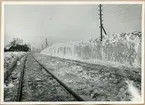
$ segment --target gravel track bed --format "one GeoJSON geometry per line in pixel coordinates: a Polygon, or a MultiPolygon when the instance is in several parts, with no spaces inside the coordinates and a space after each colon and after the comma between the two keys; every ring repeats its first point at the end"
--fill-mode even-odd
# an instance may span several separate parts
{"type": "Polygon", "coordinates": [[[25,101],[75,101],[75,100],[61,85],[46,72],[45,71],[42,67],[38,65],[38,64],[32,57],[32,55],[29,55],[27,60],[26,63],[26,67],[24,75],[24,79],[22,95],[22,99],[23,103],[25,101]]]}
{"type": "MultiPolygon", "coordinates": [[[[33,54],[36,59],[42,64],[52,73],[64,83],[78,95],[84,99],[86,101],[130,101],[132,97],[131,98],[131,94],[128,92],[128,88],[127,85],[125,81],[127,79],[131,80],[136,87],[141,90],[141,71],[139,68],[134,70],[123,69],[104,66],[99,65],[83,64],[84,65],[77,64],[80,62],[73,62],[69,61],[59,58],[52,57],[40,54],[33,54]]],[[[27,57],[25,68],[22,92],[22,100],[20,100],[24,102],[31,101],[46,101],[44,102],[52,101],[50,102],[59,101],[76,101],[71,94],[66,91],[56,80],[51,77],[51,75],[46,72],[33,58],[31,54],[27,57]]],[[[20,62],[13,71],[7,82],[7,86],[5,86],[4,91],[4,101],[7,102],[12,101],[16,101],[16,99],[18,87],[20,75],[21,70],[24,64],[24,58],[26,57],[23,57],[20,62]]]]}
{"type": "MultiPolygon", "coordinates": [[[[51,72],[67,85],[69,87],[85,100],[88,101],[129,101],[131,100],[131,96],[127,89],[127,85],[125,82],[126,79],[129,79],[129,76],[134,73],[129,70],[126,71],[111,67],[97,66],[92,68],[88,66],[81,66],[74,63],[68,62],[64,60],[57,58],[45,56],[46,55],[35,54],[36,59],[42,63],[46,68],[51,68],[53,69],[51,72]],[[131,74],[126,74],[129,73],[131,74]]],[[[135,78],[139,78],[137,80],[140,80],[141,76],[140,75],[140,70],[136,70],[138,71],[133,75],[132,78],[135,85],[140,88],[141,83],[135,79],[135,78]],[[135,77],[133,77],[133,76],[137,76],[135,77]]]]}
{"type": "Polygon", "coordinates": [[[24,57],[20,60],[20,64],[17,64],[17,65],[12,72],[8,79],[6,85],[5,83],[4,92],[4,100],[5,102],[12,101],[16,101],[17,96],[17,92],[19,85],[20,73],[23,68],[24,62],[25,57],[24,57]]]}

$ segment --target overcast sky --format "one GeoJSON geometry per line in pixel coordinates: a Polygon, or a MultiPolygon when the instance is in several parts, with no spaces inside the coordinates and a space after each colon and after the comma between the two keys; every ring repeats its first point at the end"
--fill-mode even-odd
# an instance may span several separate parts
{"type": "MultiPolygon", "coordinates": [[[[93,5],[87,4],[89,5],[5,5],[4,10],[4,20],[5,18],[4,25],[5,45],[7,44],[15,38],[19,38],[23,39],[24,42],[33,44],[31,45],[33,46],[40,47],[42,43],[44,43],[45,38],[47,38],[49,44],[51,44],[59,42],[64,42],[72,40],[79,40],[88,38],[93,37],[98,37],[100,36],[99,25],[99,18],[98,5],[93,4],[93,5]]],[[[104,27],[106,30],[108,34],[116,33],[129,32],[135,31],[137,30],[141,31],[141,13],[142,7],[140,4],[134,5],[129,4],[127,5],[121,4],[123,5],[116,5],[104,4],[102,8],[103,8],[103,21],[104,27]]]]}

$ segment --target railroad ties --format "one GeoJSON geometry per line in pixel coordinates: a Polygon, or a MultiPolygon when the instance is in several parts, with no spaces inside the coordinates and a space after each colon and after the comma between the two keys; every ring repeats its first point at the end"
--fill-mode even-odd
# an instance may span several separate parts
{"type": "MultiPolygon", "coordinates": [[[[37,63],[48,73],[55,79],[57,80],[57,82],[65,88],[77,101],[84,101],[82,98],[73,91],[66,85],[61,81],[52,73],[47,69],[39,62],[37,62],[39,61],[35,59],[37,58],[34,58],[34,55],[33,57],[37,63]]],[[[49,69],[50,69],[50,68],[49,67],[49,69]]]]}
{"type": "MultiPolygon", "coordinates": [[[[66,97],[68,94],[76,101],[85,101],[84,99],[77,94],[78,93],[74,91],[63,82],[55,75],[50,71],[55,71],[54,69],[44,66],[45,65],[41,63],[33,56],[34,55],[29,53],[29,54],[24,56],[21,65],[22,63],[22,65],[19,72],[20,75],[18,79],[18,85],[16,94],[16,98],[14,101],[20,102],[27,101],[34,101],[38,99],[41,101],[43,101],[43,99],[42,98],[46,97],[44,101],[56,101],[53,97],[49,100],[49,98],[52,94],[55,98],[58,98],[57,100],[58,101],[62,100],[69,101],[69,99],[67,98],[61,98],[59,99],[58,97],[61,97],[63,95],[65,96],[64,92],[65,93],[67,93],[66,97]],[[61,94],[57,96],[57,93],[60,89],[61,88],[63,94],[61,94]],[[58,87],[59,86],[58,90],[56,85],[51,85],[51,83],[54,84],[57,83],[58,87]],[[37,97],[33,96],[33,93],[38,93],[36,96],[37,97]],[[45,87],[45,89],[43,88],[39,88],[40,84],[42,86],[40,87],[45,87]],[[48,91],[46,92],[43,90],[49,90],[49,93],[48,91]],[[53,82],[49,83],[52,80],[54,80],[53,82]],[[38,76],[37,74],[43,74],[38,76]],[[38,96],[40,95],[42,96],[41,98],[38,96]],[[48,77],[52,79],[45,78],[48,77]],[[29,62],[27,61],[31,61],[31,63],[29,62]],[[40,90],[40,94],[39,94],[39,90],[40,90]],[[27,96],[30,95],[30,97],[27,96]],[[30,65],[30,69],[29,67],[30,65]],[[55,89],[53,89],[54,87],[55,89]],[[31,66],[32,65],[34,66],[31,66]],[[36,66],[38,67],[35,67],[36,66]],[[40,78],[41,77],[43,78],[40,78]],[[54,82],[55,80],[55,83],[54,82]]],[[[83,62],[79,61],[65,59],[57,58],[55,59],[59,61],[60,59],[63,61],[67,60],[67,62],[87,68],[92,69],[96,67],[94,66],[98,66],[97,71],[105,73],[106,71],[107,73],[109,69],[110,71],[109,67],[102,66],[93,64],[87,65],[88,63],[83,62]]],[[[120,70],[115,68],[111,68],[111,70],[116,77],[124,78],[124,80],[128,78],[125,74],[125,77],[120,70]]]]}
{"type": "MultiPolygon", "coordinates": [[[[48,73],[52,76],[52,78],[56,80],[65,90],[66,91],[73,96],[75,100],[80,101],[85,101],[83,99],[72,90],[65,84],[60,80],[52,73],[48,70],[48,69],[52,70],[49,68],[47,68],[42,65],[37,59],[36,61],[36,59],[32,54],[32,56],[34,59],[40,66],[41,67],[48,73]]],[[[22,93],[23,89],[23,85],[24,87],[23,82],[25,82],[24,78],[25,72],[25,65],[27,58],[28,54],[25,58],[23,68],[20,74],[19,85],[17,93],[17,96],[16,101],[18,101],[18,102],[22,101],[22,96],[23,94],[22,95],[23,91],[22,93]]]]}

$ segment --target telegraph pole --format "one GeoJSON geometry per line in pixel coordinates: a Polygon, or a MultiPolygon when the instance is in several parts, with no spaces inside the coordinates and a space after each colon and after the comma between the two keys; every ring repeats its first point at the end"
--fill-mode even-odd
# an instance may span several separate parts
{"type": "Polygon", "coordinates": [[[103,36],[103,30],[106,35],[107,35],[107,34],[104,27],[102,21],[103,21],[102,18],[102,14],[103,16],[102,11],[102,5],[100,3],[99,8],[99,14],[100,18],[99,16],[100,24],[100,39],[102,42],[103,36]]]}
{"type": "Polygon", "coordinates": [[[47,48],[48,46],[48,44],[47,39],[46,37],[46,41],[45,44],[47,48]]]}
{"type": "Polygon", "coordinates": [[[100,21],[100,39],[102,42],[102,5],[100,3],[99,8],[99,13],[100,19],[99,17],[100,21]]]}

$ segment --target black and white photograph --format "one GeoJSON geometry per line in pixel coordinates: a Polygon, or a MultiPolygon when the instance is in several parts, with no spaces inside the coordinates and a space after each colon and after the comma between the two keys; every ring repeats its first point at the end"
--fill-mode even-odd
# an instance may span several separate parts
{"type": "Polygon", "coordinates": [[[3,34],[3,47],[1,51],[3,51],[2,68],[3,102],[9,103],[18,102],[38,102],[42,103],[57,102],[65,102],[76,103],[74,102],[111,103],[115,102],[120,103],[144,103],[144,89],[142,88],[144,84],[144,48],[144,28],[143,24],[144,20],[144,3],[140,2],[122,2],[118,3],[88,2],[47,2],[43,3],[31,2],[15,2],[11,3],[7,2],[3,2],[3,26],[2,30],[3,34]]]}

